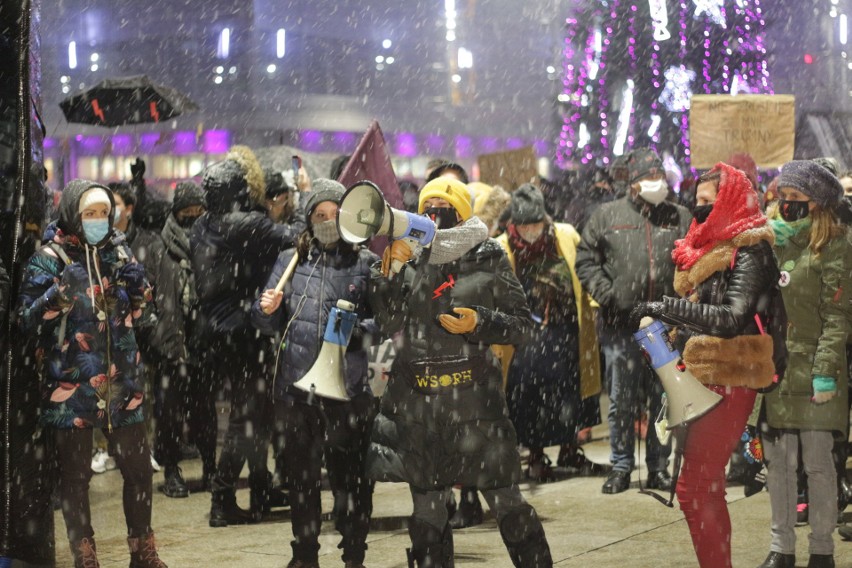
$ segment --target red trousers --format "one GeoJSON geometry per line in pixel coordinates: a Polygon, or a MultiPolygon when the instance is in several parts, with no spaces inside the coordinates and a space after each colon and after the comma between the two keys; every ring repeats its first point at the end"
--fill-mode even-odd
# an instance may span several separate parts
{"type": "Polygon", "coordinates": [[[680,507],[688,524],[699,564],[703,568],[727,568],[731,566],[731,525],[725,497],[726,492],[725,467],[742,434],[754,404],[756,393],[751,388],[711,386],[709,388],[725,398],[708,413],[689,426],[681,471],[676,490],[680,507]]]}

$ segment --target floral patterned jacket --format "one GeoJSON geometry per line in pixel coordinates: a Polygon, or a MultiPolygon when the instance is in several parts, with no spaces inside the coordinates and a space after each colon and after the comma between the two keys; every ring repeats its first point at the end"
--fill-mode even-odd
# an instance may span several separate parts
{"type": "Polygon", "coordinates": [[[74,221],[80,197],[92,184],[87,186],[74,180],[64,192],[58,226],[49,226],[47,236],[49,241],[34,254],[26,267],[19,299],[18,318],[21,329],[30,336],[35,347],[34,360],[38,374],[43,382],[43,413],[41,419],[45,426],[59,429],[82,428],[116,428],[142,422],[143,389],[139,381],[141,370],[133,323],[140,318],[152,294],[142,266],[136,261],[121,232],[111,231],[111,237],[98,247],[89,246],[72,231],[79,223],[74,221]]]}

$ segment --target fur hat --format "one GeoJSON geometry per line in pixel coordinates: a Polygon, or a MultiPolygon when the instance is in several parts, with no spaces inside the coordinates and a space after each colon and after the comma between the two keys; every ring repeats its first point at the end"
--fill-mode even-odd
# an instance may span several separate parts
{"type": "Polygon", "coordinates": [[[112,209],[112,202],[106,189],[101,186],[96,186],[91,187],[83,193],[80,199],[78,207],[78,212],[82,213],[85,209],[97,204],[106,204],[108,211],[112,209]]]}
{"type": "Polygon", "coordinates": [[[189,181],[177,184],[174,194],[172,204],[172,212],[176,214],[182,210],[188,207],[205,204],[205,200],[204,193],[198,185],[189,181]]]}
{"type": "Polygon", "coordinates": [[[786,187],[795,189],[809,197],[822,208],[832,209],[838,204],[843,196],[843,189],[837,177],[824,167],[811,160],[795,160],[784,164],[778,177],[778,191],[786,187]]]}
{"type": "Polygon", "coordinates": [[[262,168],[255,155],[249,147],[242,145],[234,145],[230,150],[225,159],[236,161],[241,167],[248,185],[249,198],[254,205],[263,205],[265,200],[265,195],[266,185],[262,168]]]}
{"type": "Polygon", "coordinates": [[[664,170],[662,161],[658,154],[649,148],[639,148],[630,153],[628,160],[629,183],[632,184],[637,182],[648,175],[664,174],[664,170]]]}
{"type": "Polygon", "coordinates": [[[513,224],[517,225],[521,225],[542,222],[546,216],[546,211],[544,203],[544,198],[540,190],[535,186],[531,184],[523,184],[513,192],[511,206],[511,219],[513,224]]]}
{"type": "Polygon", "coordinates": [[[418,213],[423,213],[426,208],[426,200],[433,198],[438,198],[443,199],[451,204],[464,221],[468,220],[472,215],[472,202],[470,192],[465,184],[453,178],[445,177],[438,177],[429,182],[421,189],[419,198],[418,209],[418,213]]]}
{"type": "Polygon", "coordinates": [[[330,201],[339,204],[342,197],[345,192],[344,186],[338,182],[327,178],[320,178],[312,181],[312,189],[307,195],[307,200],[305,204],[306,221],[310,222],[310,217],[315,208],[321,203],[325,201],[330,201]]]}
{"type": "Polygon", "coordinates": [[[476,195],[473,206],[473,214],[478,217],[490,228],[497,223],[502,213],[510,206],[512,199],[510,194],[499,185],[491,186],[479,182],[475,182],[468,185],[470,187],[477,183],[477,188],[476,195]]]}

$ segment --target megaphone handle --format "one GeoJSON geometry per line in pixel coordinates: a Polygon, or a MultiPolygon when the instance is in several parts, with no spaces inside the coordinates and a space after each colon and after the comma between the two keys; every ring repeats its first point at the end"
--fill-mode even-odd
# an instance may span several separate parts
{"type": "Polygon", "coordinates": [[[297,265],[299,260],[299,256],[298,252],[295,252],[291,260],[278,282],[274,290],[275,290],[276,294],[284,289],[285,285],[292,275],[297,265]]]}

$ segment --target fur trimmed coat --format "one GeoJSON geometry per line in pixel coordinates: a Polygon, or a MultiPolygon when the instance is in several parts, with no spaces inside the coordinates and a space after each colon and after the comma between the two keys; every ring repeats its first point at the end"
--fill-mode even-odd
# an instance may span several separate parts
{"type": "Polygon", "coordinates": [[[762,327],[768,328],[772,296],[776,291],[779,273],[772,249],[774,234],[768,225],[744,231],[730,240],[719,242],[687,270],[675,272],[674,286],[681,298],[665,297],[663,314],[658,318],[668,324],[678,326],[676,343],[681,350],[686,367],[703,384],[760,388],[768,387],[783,369],[784,361],[773,361],[774,345],[772,335],[762,334],[754,315],[759,315],[762,327]]]}

